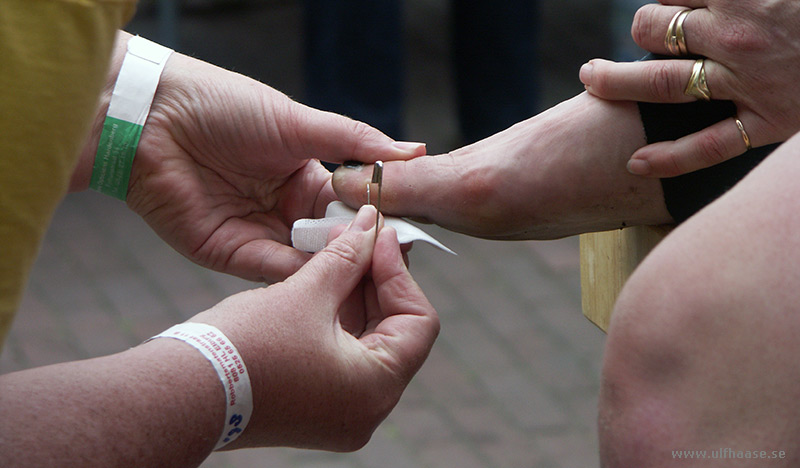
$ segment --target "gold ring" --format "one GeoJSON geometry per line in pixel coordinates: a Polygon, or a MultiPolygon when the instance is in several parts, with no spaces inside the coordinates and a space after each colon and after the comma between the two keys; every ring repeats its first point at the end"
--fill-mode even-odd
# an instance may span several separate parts
{"type": "Polygon", "coordinates": [[[752,149],[750,138],[746,132],[742,123],[738,118],[739,117],[734,117],[737,126],[744,142],[746,146],[747,151],[748,150],[752,149]]]}
{"type": "Polygon", "coordinates": [[[690,78],[684,91],[684,94],[688,96],[692,96],[700,100],[709,101],[711,100],[711,93],[708,86],[704,66],[704,59],[699,59],[695,61],[690,78]]]}
{"type": "Polygon", "coordinates": [[[665,47],[670,54],[678,56],[688,54],[688,48],[686,44],[686,38],[683,25],[688,15],[694,10],[688,9],[684,9],[675,14],[669,24],[665,38],[665,47]]]}
{"type": "Polygon", "coordinates": [[[686,43],[686,39],[683,27],[684,22],[688,16],[693,10],[685,10],[679,14],[675,24],[675,33],[676,41],[679,51],[681,55],[688,55],[688,48],[686,43]]]}

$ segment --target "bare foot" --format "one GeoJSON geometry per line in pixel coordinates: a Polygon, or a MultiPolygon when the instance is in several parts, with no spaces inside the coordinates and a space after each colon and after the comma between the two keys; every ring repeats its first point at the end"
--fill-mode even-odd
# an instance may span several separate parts
{"type": "MultiPolygon", "coordinates": [[[[673,220],[666,210],[660,180],[636,177],[627,171],[626,164],[632,153],[647,143],[636,103],[627,102],[607,102],[584,93],[489,138],[446,154],[385,163],[382,208],[388,214],[426,219],[450,230],[489,239],[552,239],[586,232],[612,229],[631,225],[668,223],[673,220]]],[[[365,186],[373,171],[352,163],[335,171],[333,182],[337,195],[349,205],[358,206],[365,202],[365,186]]]]}

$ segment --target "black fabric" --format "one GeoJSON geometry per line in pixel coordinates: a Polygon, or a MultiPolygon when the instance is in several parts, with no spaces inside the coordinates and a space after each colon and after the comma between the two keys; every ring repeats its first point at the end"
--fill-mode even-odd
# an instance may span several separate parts
{"type": "MultiPolygon", "coordinates": [[[[731,188],[779,145],[775,144],[752,149],[744,154],[708,168],[675,177],[661,179],[667,209],[677,223],[681,223],[731,188]]],[[[736,108],[729,101],[713,101],[682,104],[664,104],[638,103],[648,143],[678,139],[683,136],[700,130],[723,119],[733,116],[736,108]]]]}
{"type": "MultiPolygon", "coordinates": [[[[677,177],[661,179],[667,209],[677,223],[682,222],[731,188],[776,148],[779,144],[774,144],[752,149],[741,155],[714,166],[677,177]]],[[[666,104],[638,103],[648,143],[673,140],[698,131],[720,121],[735,115],[736,109],[732,101],[713,101],[708,102],[700,101],[683,104],[666,104]]],[[[668,58],[650,55],[644,59],[668,58]]]]}

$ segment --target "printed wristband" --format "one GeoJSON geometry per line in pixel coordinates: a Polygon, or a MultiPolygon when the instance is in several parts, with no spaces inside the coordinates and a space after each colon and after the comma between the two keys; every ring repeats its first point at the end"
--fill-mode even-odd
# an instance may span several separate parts
{"type": "Polygon", "coordinates": [[[252,413],[252,392],[249,374],[241,357],[233,343],[217,328],[206,324],[189,322],[176,325],[159,334],[152,337],[148,341],[160,338],[170,338],[182,341],[198,349],[212,365],[217,372],[226,394],[226,413],[224,427],[214,450],[219,449],[236,439],[246,428],[252,413]]]}
{"type": "Polygon", "coordinates": [[[144,124],[146,120],[164,67],[173,50],[157,44],[139,36],[134,36],[128,42],[127,51],[114,88],[100,138],[90,181],[90,188],[123,201],[126,199],[132,165],[144,124]]]}

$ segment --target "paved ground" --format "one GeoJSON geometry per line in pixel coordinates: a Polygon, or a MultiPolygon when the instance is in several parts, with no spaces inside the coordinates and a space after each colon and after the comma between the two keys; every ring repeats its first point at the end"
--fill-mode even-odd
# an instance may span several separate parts
{"type": "MultiPolygon", "coordinates": [[[[412,271],[441,315],[442,332],[433,352],[397,407],[364,450],[348,455],[288,449],[262,449],[212,455],[203,466],[207,468],[236,467],[443,467],[596,467],[595,408],[604,335],[581,316],[577,240],[502,243],[477,240],[433,229],[433,233],[460,254],[454,258],[421,244],[411,253],[412,271]]],[[[69,195],[58,211],[37,262],[21,310],[0,359],[0,372],[118,352],[252,284],[195,266],[163,244],[140,219],[115,200],[92,193],[69,195]]],[[[237,14],[191,14],[181,19],[181,49],[256,77],[294,96],[303,96],[299,63],[302,38],[299,31],[300,6],[293,1],[273,1],[237,14]]],[[[440,33],[447,9],[441,0],[408,1],[409,43],[419,65],[411,72],[408,125],[411,139],[427,141],[432,152],[446,151],[456,138],[447,73],[442,64],[447,45],[440,33]]],[[[607,2],[554,0],[543,2],[546,24],[542,53],[548,64],[543,73],[547,105],[580,91],[575,71],[588,58],[609,52],[592,48],[606,43],[604,25],[607,2]]],[[[157,40],[152,20],[142,16],[134,23],[140,32],[157,40]]]]}

